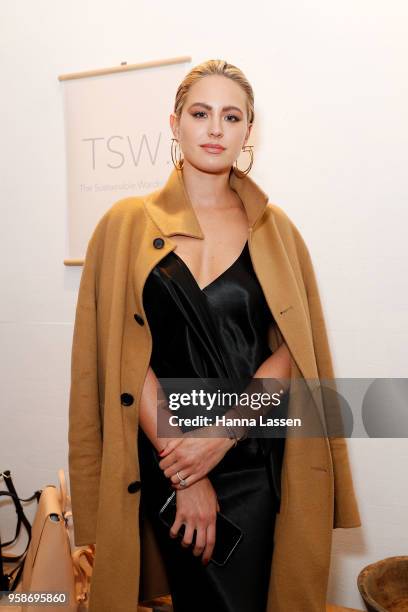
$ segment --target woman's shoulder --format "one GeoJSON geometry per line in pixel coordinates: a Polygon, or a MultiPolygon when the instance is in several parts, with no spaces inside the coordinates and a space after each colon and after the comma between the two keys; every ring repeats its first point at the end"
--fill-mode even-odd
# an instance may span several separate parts
{"type": "Polygon", "coordinates": [[[141,221],[145,215],[145,210],[144,203],[146,196],[138,195],[128,196],[115,201],[102,215],[99,219],[95,227],[94,232],[102,234],[109,229],[116,231],[119,227],[141,221]]]}
{"type": "Polygon", "coordinates": [[[266,209],[269,220],[275,223],[276,226],[282,236],[287,237],[295,241],[297,245],[304,246],[304,240],[297,225],[283,208],[272,202],[268,202],[266,209]]]}
{"type": "Polygon", "coordinates": [[[113,203],[98,220],[94,228],[88,243],[88,251],[99,251],[102,249],[116,250],[118,248],[125,248],[134,238],[134,233],[138,234],[144,232],[146,217],[144,203],[146,196],[140,196],[138,195],[121,198],[113,203]]]}
{"type": "Polygon", "coordinates": [[[143,204],[146,196],[137,195],[133,195],[122,198],[114,202],[107,210],[103,216],[107,218],[112,218],[125,219],[129,217],[136,216],[143,214],[144,210],[143,204]]]}
{"type": "Polygon", "coordinates": [[[275,203],[271,202],[268,202],[266,209],[269,215],[273,216],[279,223],[286,223],[290,222],[289,216],[288,215],[284,210],[284,209],[279,206],[275,203]]]}

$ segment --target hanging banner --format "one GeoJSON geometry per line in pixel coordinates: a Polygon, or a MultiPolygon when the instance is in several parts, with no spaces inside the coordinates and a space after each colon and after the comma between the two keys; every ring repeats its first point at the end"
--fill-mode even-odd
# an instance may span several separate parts
{"type": "Polygon", "coordinates": [[[170,115],[173,111],[174,101],[178,85],[189,70],[190,57],[184,57],[130,66],[125,65],[115,68],[61,76],[59,80],[63,83],[67,171],[67,254],[64,263],[68,265],[82,265],[88,241],[99,219],[118,199],[141,195],[162,187],[172,169],[170,115]]]}

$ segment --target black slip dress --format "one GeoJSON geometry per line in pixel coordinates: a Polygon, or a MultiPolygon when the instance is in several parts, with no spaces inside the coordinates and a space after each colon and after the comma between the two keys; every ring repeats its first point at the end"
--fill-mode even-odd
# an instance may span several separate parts
{"type": "MultiPolygon", "coordinates": [[[[216,492],[221,511],[242,528],[244,536],[224,566],[215,565],[212,561],[205,567],[192,553],[192,547],[182,548],[179,538],[173,539],[158,517],[159,510],[173,490],[158,464],[160,460],[155,449],[140,427],[138,437],[141,478],[141,521],[144,513],[148,513],[164,560],[171,590],[174,612],[265,612],[272,556],[275,518],[280,506],[280,480],[285,438],[267,439],[247,438],[231,449],[208,475],[216,492]]],[[[267,340],[268,325],[275,322],[253,269],[247,241],[242,251],[232,265],[213,281],[201,289],[185,262],[173,251],[167,254],[148,275],[143,292],[143,304],[153,339],[150,365],[158,378],[200,378],[223,377],[239,381],[241,392],[259,366],[271,353],[267,340]]]]}

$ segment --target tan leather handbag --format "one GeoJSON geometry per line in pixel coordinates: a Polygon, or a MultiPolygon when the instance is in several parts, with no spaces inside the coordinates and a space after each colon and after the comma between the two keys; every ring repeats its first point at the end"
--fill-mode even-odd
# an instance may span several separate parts
{"type": "MultiPolygon", "coordinates": [[[[65,476],[64,472],[61,468],[58,472],[60,486],[59,489],[53,485],[48,485],[43,488],[32,528],[32,535],[30,545],[28,549],[19,590],[23,592],[41,591],[46,592],[65,593],[68,599],[68,604],[63,608],[70,612],[79,612],[80,606],[86,599],[87,579],[81,567],[80,560],[81,553],[92,557],[93,551],[89,549],[85,552],[80,551],[72,554],[68,520],[72,514],[68,505],[70,501],[67,495],[65,476]]],[[[25,608],[28,612],[38,612],[38,605],[25,608]]],[[[54,612],[54,606],[47,605],[48,612],[54,612]]],[[[61,609],[61,605],[55,605],[55,612],[61,609]]]]}
{"type": "MultiPolygon", "coordinates": [[[[60,593],[66,593],[69,604],[63,606],[64,612],[86,612],[88,608],[90,588],[96,546],[76,547],[74,543],[74,531],[70,496],[68,495],[64,470],[58,469],[59,488],[54,485],[47,485],[42,489],[35,518],[31,530],[31,538],[26,555],[21,580],[14,591],[15,595],[38,591],[60,593]]],[[[171,596],[164,596],[138,605],[138,612],[172,612],[171,596]]],[[[39,606],[26,605],[23,607],[13,606],[14,612],[38,612],[39,606]]],[[[47,603],[47,612],[61,612],[61,605],[53,606],[47,603]]],[[[8,612],[10,607],[3,607],[0,601],[0,611],[8,612]]]]}
{"type": "MultiPolygon", "coordinates": [[[[23,597],[26,593],[41,592],[61,593],[65,594],[68,603],[62,607],[68,612],[81,612],[86,610],[88,606],[89,588],[95,551],[93,546],[85,547],[74,547],[73,540],[72,511],[66,485],[64,470],[58,470],[59,488],[54,485],[48,485],[41,489],[38,505],[31,531],[31,539],[26,552],[21,579],[13,592],[16,597],[23,597]]],[[[27,602],[22,609],[26,612],[38,612],[38,605],[31,605],[27,602]]],[[[52,612],[61,612],[61,604],[53,606],[47,603],[47,611],[52,612]]],[[[3,608],[0,601],[0,610],[3,608]]]]}

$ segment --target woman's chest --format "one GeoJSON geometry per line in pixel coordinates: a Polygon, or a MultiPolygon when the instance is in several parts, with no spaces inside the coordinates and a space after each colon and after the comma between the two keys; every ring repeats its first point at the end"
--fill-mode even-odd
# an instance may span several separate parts
{"type": "Polygon", "coordinates": [[[248,221],[245,211],[235,208],[219,211],[205,211],[200,214],[200,224],[205,236],[204,240],[180,234],[172,235],[171,240],[176,246],[175,252],[186,264],[200,287],[205,287],[224,272],[239,256],[243,249],[248,238],[248,221]]]}

